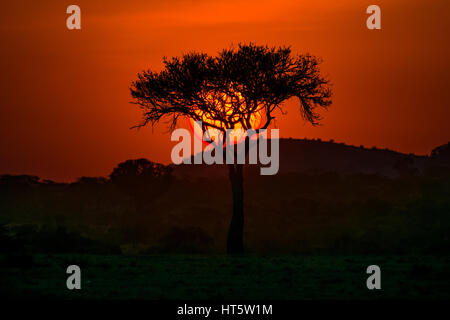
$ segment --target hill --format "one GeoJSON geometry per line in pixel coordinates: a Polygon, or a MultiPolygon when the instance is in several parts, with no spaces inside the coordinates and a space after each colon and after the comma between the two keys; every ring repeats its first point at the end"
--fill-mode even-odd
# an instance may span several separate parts
{"type": "MultiPolygon", "coordinates": [[[[395,177],[407,172],[422,173],[430,162],[430,157],[426,156],[419,156],[412,154],[406,154],[386,149],[357,147],[331,141],[328,142],[319,140],[297,139],[280,139],[280,165],[279,174],[302,173],[315,173],[334,172],[345,175],[360,173],[367,174],[375,174],[388,177],[395,177]]],[[[200,177],[208,178],[220,176],[225,177],[227,173],[225,166],[215,165],[185,165],[183,164],[175,167],[174,174],[179,177],[188,178],[200,177]]]]}

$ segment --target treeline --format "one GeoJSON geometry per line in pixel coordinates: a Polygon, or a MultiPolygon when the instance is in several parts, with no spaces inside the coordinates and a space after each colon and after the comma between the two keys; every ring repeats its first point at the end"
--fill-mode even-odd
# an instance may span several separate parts
{"type": "MultiPolygon", "coordinates": [[[[182,178],[174,174],[173,167],[157,164],[144,159],[123,161],[108,177],[83,177],[72,183],[57,183],[50,181],[41,181],[37,176],[0,175],[0,251],[12,252],[93,253],[115,254],[178,253],[223,253],[228,225],[232,209],[230,184],[226,178],[182,178]]],[[[443,159],[445,149],[431,158],[439,159],[422,174],[407,169],[395,178],[374,174],[342,174],[335,172],[292,173],[273,176],[260,176],[258,168],[249,165],[245,171],[245,241],[248,252],[283,253],[291,252],[312,253],[448,253],[450,248],[450,172],[443,159]]],[[[408,169],[408,161],[398,167],[408,169]]]]}

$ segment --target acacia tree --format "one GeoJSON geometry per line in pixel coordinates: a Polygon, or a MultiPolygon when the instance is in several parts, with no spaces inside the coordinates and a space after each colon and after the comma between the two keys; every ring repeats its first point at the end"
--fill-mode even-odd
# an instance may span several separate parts
{"type": "MultiPolygon", "coordinates": [[[[308,54],[294,55],[289,47],[277,47],[259,46],[252,44],[241,44],[236,48],[224,49],[215,56],[194,52],[170,59],[164,58],[164,68],[161,72],[145,71],[138,75],[138,80],[132,83],[131,92],[135,104],[139,105],[143,112],[143,121],[137,128],[149,124],[154,125],[163,119],[169,120],[170,128],[174,129],[181,116],[202,122],[202,130],[216,129],[220,131],[225,142],[227,128],[232,130],[238,127],[244,130],[255,129],[266,129],[273,122],[277,108],[283,114],[282,103],[291,98],[298,98],[300,111],[303,118],[315,126],[321,118],[316,111],[317,107],[327,108],[331,103],[331,92],[328,80],[321,75],[319,69],[320,59],[308,54]],[[253,128],[252,118],[256,115],[260,116],[262,120],[259,128],[253,128]]],[[[228,164],[229,174],[233,196],[233,212],[227,237],[227,252],[231,254],[244,252],[243,239],[244,216],[243,205],[244,198],[243,185],[243,164],[228,164]]],[[[248,135],[244,143],[248,143],[248,135]]]]}

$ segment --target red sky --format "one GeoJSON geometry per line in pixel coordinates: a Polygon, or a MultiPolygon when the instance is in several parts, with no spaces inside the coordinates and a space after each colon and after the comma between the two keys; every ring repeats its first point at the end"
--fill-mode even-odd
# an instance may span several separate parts
{"type": "Polygon", "coordinates": [[[0,173],[27,173],[50,179],[69,181],[81,176],[108,175],[116,164],[127,159],[145,157],[154,161],[169,163],[172,144],[165,125],[153,129],[129,130],[140,121],[140,111],[130,103],[129,85],[143,69],[160,70],[163,56],[179,55],[194,50],[213,54],[221,49],[240,42],[274,45],[290,45],[295,53],[310,53],[323,58],[322,71],[333,81],[333,105],[323,116],[322,126],[314,127],[303,123],[296,109],[297,101],[287,103],[288,114],[278,119],[277,124],[282,137],[331,139],[348,144],[385,147],[407,153],[428,154],[433,147],[450,141],[448,97],[450,66],[449,58],[450,2],[446,0],[425,1],[411,0],[370,1],[356,0],[335,1],[331,0],[253,0],[249,1],[223,0],[108,1],[92,0],[60,1],[1,1],[0,31],[2,47],[0,51],[1,80],[0,135],[0,173]],[[66,9],[71,3],[81,6],[82,30],[69,32],[66,27],[66,9]],[[378,3],[382,12],[382,31],[371,31],[366,28],[366,7],[378,3]]]}

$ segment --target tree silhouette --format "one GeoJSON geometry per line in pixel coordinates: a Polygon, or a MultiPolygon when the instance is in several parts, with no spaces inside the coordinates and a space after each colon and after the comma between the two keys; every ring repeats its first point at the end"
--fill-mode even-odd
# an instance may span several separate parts
{"type": "MultiPolygon", "coordinates": [[[[304,119],[315,125],[321,118],[316,111],[317,107],[328,107],[331,103],[331,93],[328,80],[321,76],[319,68],[320,60],[312,55],[292,55],[290,47],[278,47],[259,46],[252,44],[241,44],[236,48],[224,49],[216,56],[193,52],[180,57],[164,58],[164,68],[161,72],[145,71],[138,75],[138,80],[132,83],[131,92],[135,104],[139,105],[143,112],[143,121],[138,127],[150,124],[154,125],[163,119],[169,120],[170,128],[175,128],[180,117],[185,117],[202,122],[203,131],[215,129],[222,133],[223,141],[226,142],[226,130],[240,128],[246,130],[255,128],[251,118],[257,115],[262,119],[260,129],[266,129],[275,118],[274,113],[278,108],[283,113],[281,107],[283,102],[295,96],[300,102],[300,111],[304,119]]],[[[243,164],[228,164],[233,196],[233,213],[228,233],[227,246],[227,253],[242,253],[244,249],[243,242],[244,215],[243,208],[243,164]]],[[[244,142],[248,143],[248,135],[244,142]]]]}
{"type": "Polygon", "coordinates": [[[137,159],[133,160],[128,160],[119,164],[110,175],[110,179],[112,183],[118,186],[120,190],[135,200],[135,204],[138,211],[142,208],[144,204],[149,203],[166,191],[172,181],[172,168],[164,165],[152,162],[146,159],[137,159]]]}
{"type": "Polygon", "coordinates": [[[134,206],[134,212],[130,212],[131,229],[133,242],[135,247],[139,239],[145,236],[145,232],[141,225],[142,215],[145,208],[151,204],[154,200],[167,191],[172,181],[172,167],[152,162],[146,159],[136,159],[134,160],[128,160],[119,164],[110,175],[111,182],[118,187],[121,191],[132,199],[134,206]]]}

